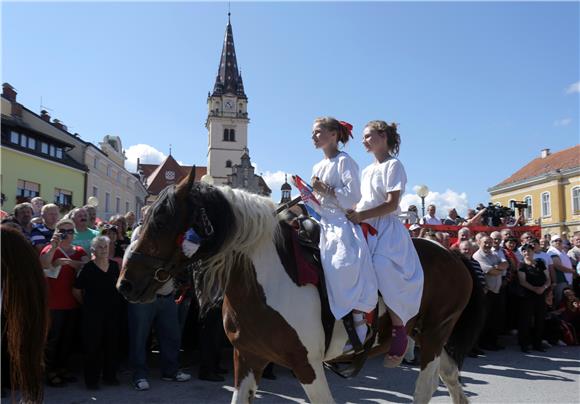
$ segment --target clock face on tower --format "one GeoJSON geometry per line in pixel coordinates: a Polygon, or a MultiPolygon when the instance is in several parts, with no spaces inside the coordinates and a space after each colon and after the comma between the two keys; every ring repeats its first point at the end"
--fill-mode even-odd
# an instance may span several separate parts
{"type": "Polygon", "coordinates": [[[230,99],[226,100],[225,99],[223,106],[224,104],[224,110],[227,111],[233,111],[235,105],[233,100],[228,100],[230,99]]]}

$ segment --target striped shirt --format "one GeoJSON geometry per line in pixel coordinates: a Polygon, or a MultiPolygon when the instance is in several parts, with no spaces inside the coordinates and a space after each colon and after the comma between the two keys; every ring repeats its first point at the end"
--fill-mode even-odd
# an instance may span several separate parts
{"type": "Polygon", "coordinates": [[[30,239],[33,246],[42,245],[50,243],[50,241],[53,235],[55,230],[47,228],[44,223],[34,225],[31,231],[30,235],[30,239]]]}

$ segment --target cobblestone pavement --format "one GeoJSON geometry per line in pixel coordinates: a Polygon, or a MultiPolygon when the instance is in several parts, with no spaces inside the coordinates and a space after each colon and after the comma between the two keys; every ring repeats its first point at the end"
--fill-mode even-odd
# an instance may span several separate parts
{"type": "MultiPolygon", "coordinates": [[[[523,354],[512,344],[505,351],[493,352],[477,359],[467,358],[462,375],[465,390],[473,403],[580,403],[580,347],[555,347],[544,353],[523,354]]],[[[63,388],[46,388],[44,401],[48,404],[117,403],[124,404],[145,403],[225,403],[230,401],[233,381],[230,364],[230,370],[225,383],[202,382],[194,378],[190,381],[182,383],[160,381],[157,368],[152,368],[150,377],[151,390],[143,392],[135,391],[130,384],[130,376],[127,371],[120,375],[121,387],[104,387],[94,392],[88,392],[80,381],[63,388]]],[[[338,403],[398,403],[411,401],[418,368],[405,366],[394,369],[382,368],[382,358],[371,359],[356,379],[345,380],[326,372],[334,397],[338,403]]],[[[255,403],[306,403],[306,397],[301,387],[288,370],[276,366],[275,371],[278,379],[274,381],[264,380],[260,386],[255,403]]],[[[436,403],[451,402],[445,388],[441,384],[432,401],[436,403]]],[[[197,369],[194,365],[189,369],[194,377],[197,369]]],[[[3,399],[2,404],[8,404],[9,400],[3,399]]]]}

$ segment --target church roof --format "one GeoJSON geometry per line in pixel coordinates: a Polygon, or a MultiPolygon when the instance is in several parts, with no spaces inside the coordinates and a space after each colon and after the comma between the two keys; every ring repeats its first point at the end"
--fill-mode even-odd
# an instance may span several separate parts
{"type": "MultiPolygon", "coordinates": [[[[141,171],[146,179],[146,184],[148,193],[154,195],[158,195],[163,189],[169,185],[177,183],[187,176],[191,170],[192,166],[181,166],[170,154],[160,165],[150,164],[138,164],[140,165],[136,168],[141,171]],[[175,175],[169,175],[169,180],[166,174],[167,171],[172,171],[175,175]]],[[[196,166],[196,181],[199,181],[203,175],[207,174],[207,167],[196,166]]]]}
{"type": "Polygon", "coordinates": [[[292,189],[291,185],[287,182],[287,175],[285,175],[285,182],[282,184],[281,189],[282,191],[286,190],[290,190],[292,189]]]}
{"type": "Polygon", "coordinates": [[[218,71],[213,91],[212,96],[219,96],[225,94],[230,94],[235,95],[241,98],[247,98],[244,89],[241,73],[239,72],[234,44],[233,33],[228,12],[228,21],[218,71]]]}

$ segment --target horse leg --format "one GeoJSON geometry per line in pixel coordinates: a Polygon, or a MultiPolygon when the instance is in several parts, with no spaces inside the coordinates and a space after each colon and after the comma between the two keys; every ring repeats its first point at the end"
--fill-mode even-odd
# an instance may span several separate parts
{"type": "Polygon", "coordinates": [[[234,381],[235,389],[231,403],[234,404],[244,404],[252,402],[256,393],[258,384],[261,378],[262,372],[268,362],[268,361],[246,352],[242,353],[236,348],[234,348],[234,381]]]}
{"type": "Polygon", "coordinates": [[[315,373],[315,379],[309,384],[301,383],[311,403],[333,403],[335,402],[330,391],[323,367],[322,360],[313,361],[309,361],[315,373]]]}
{"type": "Polygon", "coordinates": [[[443,348],[441,355],[440,374],[441,378],[448,388],[450,395],[454,404],[466,404],[470,402],[467,398],[459,381],[459,372],[457,364],[443,348]]]}
{"type": "Polygon", "coordinates": [[[440,362],[440,356],[443,349],[443,343],[442,330],[432,329],[430,333],[428,327],[420,334],[421,358],[421,370],[417,379],[414,395],[414,403],[424,404],[430,401],[439,384],[440,362]]]}

